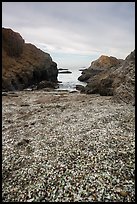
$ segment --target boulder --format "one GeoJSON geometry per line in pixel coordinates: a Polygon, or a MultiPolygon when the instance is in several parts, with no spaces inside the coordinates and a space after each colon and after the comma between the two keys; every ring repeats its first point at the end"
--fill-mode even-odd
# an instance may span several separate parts
{"type": "Polygon", "coordinates": [[[38,82],[37,89],[53,88],[52,89],[56,88],[57,84],[53,82],[44,80],[43,82],[42,80],[39,84],[38,82]]]}
{"type": "Polygon", "coordinates": [[[76,85],[76,90],[83,92],[85,90],[84,87],[85,86],[80,85],[76,85]]]}

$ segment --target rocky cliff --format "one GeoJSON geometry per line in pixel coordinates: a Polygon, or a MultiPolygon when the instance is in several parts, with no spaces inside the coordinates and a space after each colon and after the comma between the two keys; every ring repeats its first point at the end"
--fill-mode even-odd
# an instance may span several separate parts
{"type": "Polygon", "coordinates": [[[28,87],[33,85],[38,84],[42,81],[45,81],[44,86],[50,86],[54,87],[57,81],[58,72],[57,67],[57,63],[53,62],[51,56],[47,53],[44,52],[33,45],[31,44],[26,43],[19,33],[13,31],[13,30],[5,28],[2,28],[2,90],[6,91],[13,90],[21,90],[28,87]]]}
{"type": "Polygon", "coordinates": [[[121,100],[127,103],[131,103],[130,102],[134,103],[135,99],[135,51],[133,51],[127,56],[125,60],[114,58],[115,57],[102,56],[98,59],[92,62],[90,67],[82,72],[82,74],[78,79],[81,81],[86,81],[88,85],[84,88],[83,86],[81,90],[86,93],[91,94],[97,93],[101,95],[108,95],[112,96],[113,95],[115,99],[119,101],[121,100]]]}

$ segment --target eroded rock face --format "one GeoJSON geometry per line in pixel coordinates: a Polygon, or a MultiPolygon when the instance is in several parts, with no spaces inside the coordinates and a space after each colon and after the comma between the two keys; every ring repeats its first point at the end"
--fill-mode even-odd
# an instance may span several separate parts
{"type": "Polygon", "coordinates": [[[111,75],[114,79],[113,83],[114,95],[115,99],[125,101],[123,102],[135,104],[135,50],[129,54],[126,58],[121,66],[117,69],[111,75]]]}
{"type": "Polygon", "coordinates": [[[44,80],[47,81],[53,82],[57,82],[57,78],[58,74],[57,65],[54,61],[53,63],[51,56],[47,53],[46,53],[39,49],[35,46],[31,44],[25,43],[24,39],[22,38],[20,34],[15,32],[10,29],[2,28],[2,90],[8,91],[11,90],[21,90],[44,80]]]}
{"type": "Polygon", "coordinates": [[[121,100],[127,103],[131,103],[130,102],[134,103],[135,97],[135,51],[134,51],[129,55],[127,56],[125,60],[117,59],[113,57],[106,57],[102,56],[97,60],[92,62],[90,67],[87,69],[83,71],[85,72],[81,74],[85,77],[81,76],[77,79],[81,79],[80,77],[86,78],[84,81],[88,82],[86,87],[84,87],[84,92],[88,94],[98,94],[102,95],[111,96],[113,95],[115,99],[119,101],[121,100]]]}

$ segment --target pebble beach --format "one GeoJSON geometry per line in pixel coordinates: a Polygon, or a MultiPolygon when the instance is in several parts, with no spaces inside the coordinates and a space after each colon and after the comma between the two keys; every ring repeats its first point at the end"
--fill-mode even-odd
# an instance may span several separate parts
{"type": "Polygon", "coordinates": [[[118,103],[113,100],[113,96],[101,96],[96,94],[88,95],[77,92],[57,91],[23,91],[9,92],[2,96],[2,201],[5,202],[135,202],[135,106],[123,103],[118,103]]]}

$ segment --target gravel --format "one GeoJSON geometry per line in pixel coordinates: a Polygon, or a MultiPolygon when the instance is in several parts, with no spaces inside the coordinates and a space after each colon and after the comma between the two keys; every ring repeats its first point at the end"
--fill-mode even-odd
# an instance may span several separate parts
{"type": "Polygon", "coordinates": [[[69,202],[73,201],[84,202],[96,201],[105,202],[135,202],[135,106],[128,104],[114,102],[113,97],[108,96],[88,95],[77,93],[71,93],[63,91],[55,91],[51,92],[41,91],[24,91],[13,94],[8,93],[2,96],[2,202],[69,202]]]}

